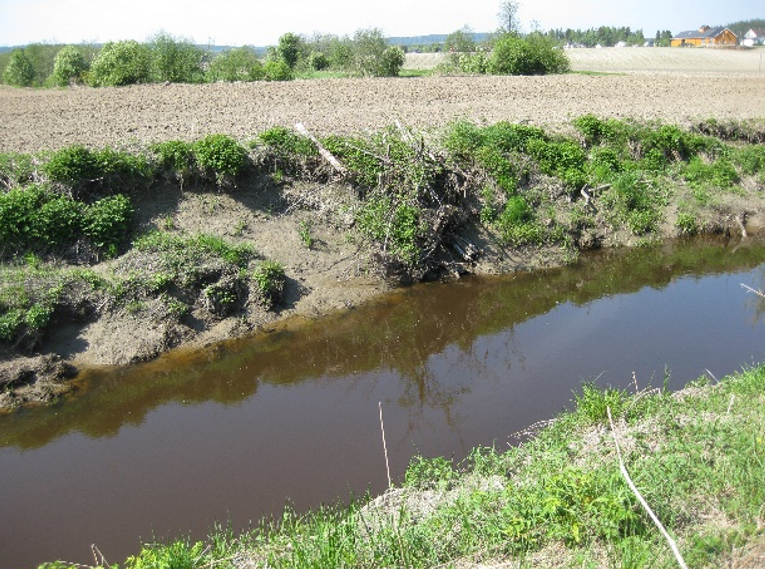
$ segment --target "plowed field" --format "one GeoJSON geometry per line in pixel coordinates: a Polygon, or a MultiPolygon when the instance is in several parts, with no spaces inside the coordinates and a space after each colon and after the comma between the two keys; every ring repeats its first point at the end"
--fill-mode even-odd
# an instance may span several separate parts
{"type": "Polygon", "coordinates": [[[275,125],[290,127],[300,121],[315,134],[344,134],[379,128],[398,122],[415,127],[433,127],[461,118],[477,121],[524,121],[548,127],[560,127],[574,117],[591,112],[603,117],[628,117],[664,120],[679,123],[712,117],[741,119],[765,117],[765,71],[757,72],[755,59],[759,52],[743,52],[742,65],[734,66],[736,52],[699,57],[691,50],[632,49],[587,51],[571,59],[575,68],[627,72],[622,75],[571,75],[540,77],[452,77],[438,76],[417,78],[296,80],[291,82],[194,85],[154,85],[96,89],[30,90],[0,87],[0,151],[34,151],[53,149],[77,142],[95,146],[174,139],[193,140],[210,133],[225,133],[244,139],[275,125]],[[589,67],[581,60],[590,57],[589,67]]]}

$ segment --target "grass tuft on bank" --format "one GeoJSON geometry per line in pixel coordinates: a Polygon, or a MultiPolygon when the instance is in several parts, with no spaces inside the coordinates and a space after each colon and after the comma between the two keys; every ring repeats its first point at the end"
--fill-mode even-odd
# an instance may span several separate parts
{"type": "MultiPolygon", "coordinates": [[[[574,396],[576,408],[518,435],[528,439],[511,449],[476,448],[459,464],[441,457],[414,457],[402,482],[378,497],[353,498],[348,505],[329,505],[303,514],[287,508],[280,517],[261,522],[256,528],[237,535],[229,528],[218,527],[206,541],[176,540],[167,544],[149,543],[118,567],[133,569],[225,567],[229,569],[335,567],[406,567],[410,568],[502,566],[539,567],[677,567],[673,553],[628,486],[621,473],[614,440],[618,441],[626,467],[641,493],[676,542],[685,562],[692,567],[751,566],[765,551],[765,366],[758,366],[713,383],[703,377],[676,394],[657,388],[631,392],[587,384],[574,396]],[[607,410],[613,415],[614,428],[608,423],[607,410]]],[[[72,566],[62,562],[42,565],[40,569],[68,569],[72,566]]]]}

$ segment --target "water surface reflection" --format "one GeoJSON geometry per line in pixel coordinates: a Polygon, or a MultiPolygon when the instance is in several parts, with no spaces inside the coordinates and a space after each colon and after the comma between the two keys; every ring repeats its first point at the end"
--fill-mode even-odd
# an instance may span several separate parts
{"type": "Polygon", "coordinates": [[[0,462],[4,483],[0,490],[5,515],[0,518],[0,548],[9,566],[22,567],[57,558],[87,563],[90,543],[96,543],[112,562],[136,550],[139,539],[187,534],[203,536],[212,521],[230,519],[236,528],[280,510],[289,498],[299,510],[370,488],[378,493],[386,482],[377,415],[377,401],[383,401],[392,472],[400,477],[412,453],[461,457],[474,445],[507,444],[510,434],[565,407],[584,378],[627,387],[634,371],[640,385],[660,385],[667,367],[674,388],[710,370],[719,377],[763,358],[763,300],[742,290],[740,283],[763,287],[765,251],[758,243],[707,240],[587,255],[576,267],[498,278],[466,279],[457,283],[421,285],[389,295],[370,305],[313,322],[294,322],[251,339],[225,343],[201,352],[171,354],[151,363],[110,372],[92,372],[83,377],[83,393],[61,405],[0,418],[0,462]]]}

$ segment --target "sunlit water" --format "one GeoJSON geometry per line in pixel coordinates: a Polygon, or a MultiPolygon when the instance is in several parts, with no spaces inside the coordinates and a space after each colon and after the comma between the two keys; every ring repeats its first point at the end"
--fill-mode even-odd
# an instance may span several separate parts
{"type": "Polygon", "coordinates": [[[91,543],[113,564],[138,551],[140,541],[188,536],[202,539],[217,521],[241,529],[267,515],[279,515],[288,502],[299,510],[369,491],[381,492],[387,484],[377,405],[382,401],[391,474],[398,481],[413,454],[462,458],[474,445],[506,446],[517,441],[510,435],[571,405],[573,394],[585,379],[623,387],[661,386],[668,372],[670,388],[678,388],[704,374],[718,378],[764,359],[764,300],[740,286],[765,287],[765,251],[755,239],[747,241],[704,241],[585,256],[576,267],[513,276],[423,285],[400,291],[364,307],[315,321],[297,322],[245,341],[230,342],[202,352],[172,354],[152,363],[111,372],[87,374],[77,397],[50,408],[24,411],[0,419],[0,567],[24,568],[55,559],[92,564],[91,543]]]}

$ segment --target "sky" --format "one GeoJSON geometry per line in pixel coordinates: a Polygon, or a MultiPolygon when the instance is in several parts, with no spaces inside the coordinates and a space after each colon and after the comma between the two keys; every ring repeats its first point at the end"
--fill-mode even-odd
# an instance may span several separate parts
{"type": "MultiPolygon", "coordinates": [[[[0,46],[13,46],[39,42],[58,43],[99,43],[131,39],[143,42],[159,31],[200,44],[265,46],[275,44],[281,35],[288,32],[309,36],[315,33],[351,35],[358,29],[379,28],[389,37],[447,34],[467,26],[477,32],[491,32],[498,27],[499,0],[209,0],[200,2],[187,0],[0,0],[0,46]]],[[[656,31],[668,29],[674,33],[697,28],[701,25],[722,25],[737,21],[765,17],[765,0],[581,0],[575,1],[549,0],[521,0],[518,15],[522,30],[561,28],[586,29],[603,25],[642,29],[647,38],[653,36],[656,31]]]]}

